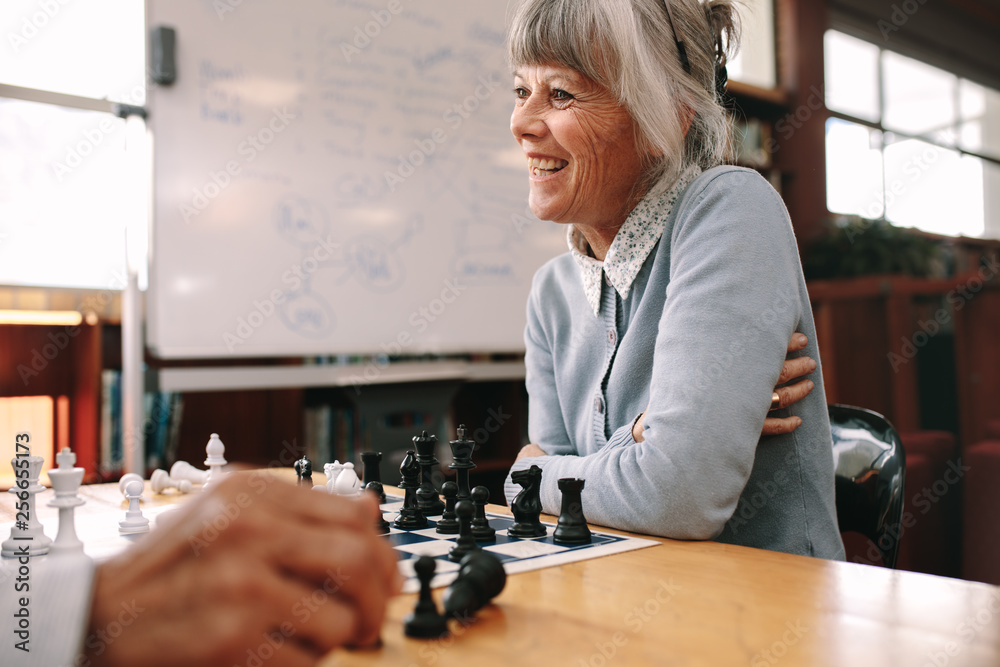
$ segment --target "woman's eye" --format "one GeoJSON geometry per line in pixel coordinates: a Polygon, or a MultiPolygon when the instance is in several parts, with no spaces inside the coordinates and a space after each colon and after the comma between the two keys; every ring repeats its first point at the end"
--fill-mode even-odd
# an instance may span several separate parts
{"type": "Polygon", "coordinates": [[[522,87],[515,87],[514,90],[515,97],[519,99],[524,99],[528,97],[528,91],[522,87]]]}
{"type": "Polygon", "coordinates": [[[559,89],[554,89],[552,95],[553,99],[560,101],[566,101],[571,99],[574,97],[566,91],[559,89]]]}

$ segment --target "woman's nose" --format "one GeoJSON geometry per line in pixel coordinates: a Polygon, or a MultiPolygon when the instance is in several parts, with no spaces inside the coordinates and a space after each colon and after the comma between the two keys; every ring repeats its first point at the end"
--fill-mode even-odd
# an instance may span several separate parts
{"type": "Polygon", "coordinates": [[[513,136],[517,139],[542,136],[545,132],[545,124],[537,104],[531,97],[515,105],[512,112],[510,126],[513,136]]]}

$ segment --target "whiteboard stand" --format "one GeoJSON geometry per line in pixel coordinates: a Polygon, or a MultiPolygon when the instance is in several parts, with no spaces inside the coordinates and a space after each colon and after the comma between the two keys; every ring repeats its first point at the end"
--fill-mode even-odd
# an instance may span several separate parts
{"type": "Polygon", "coordinates": [[[135,473],[145,477],[145,458],[143,416],[143,368],[142,314],[141,293],[139,289],[137,272],[129,266],[128,271],[128,282],[123,294],[122,305],[122,414],[124,469],[125,473],[135,473]]]}
{"type": "Polygon", "coordinates": [[[381,365],[375,364],[279,366],[176,368],[151,369],[154,385],[162,392],[199,392],[237,390],[280,389],[306,387],[345,387],[362,391],[370,385],[456,380],[468,382],[511,381],[523,380],[525,376],[524,361],[478,362],[459,360],[437,361],[406,361],[381,365]]]}

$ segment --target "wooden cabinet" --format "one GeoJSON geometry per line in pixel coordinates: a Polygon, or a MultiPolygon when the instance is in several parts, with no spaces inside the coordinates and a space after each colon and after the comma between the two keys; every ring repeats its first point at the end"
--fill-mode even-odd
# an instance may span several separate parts
{"type": "MultiPolygon", "coordinates": [[[[68,426],[59,423],[61,410],[53,410],[54,433],[68,432],[69,438],[67,443],[77,454],[77,464],[85,469],[87,482],[96,480],[99,433],[102,326],[83,323],[74,326],[26,325],[0,325],[0,397],[29,396],[68,397],[68,426]]],[[[54,456],[55,442],[51,451],[33,451],[51,460],[54,456]]]]}
{"type": "Polygon", "coordinates": [[[935,429],[955,431],[964,445],[984,438],[987,421],[1000,417],[1000,283],[995,272],[984,266],[961,277],[944,280],[917,279],[903,276],[873,276],[848,280],[812,281],[808,286],[816,321],[827,401],[858,405],[885,414],[900,431],[935,429]]]}

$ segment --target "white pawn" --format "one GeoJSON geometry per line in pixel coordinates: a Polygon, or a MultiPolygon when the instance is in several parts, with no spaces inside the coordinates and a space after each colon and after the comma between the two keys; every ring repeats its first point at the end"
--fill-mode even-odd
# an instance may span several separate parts
{"type": "Polygon", "coordinates": [[[222,467],[228,463],[224,457],[225,447],[218,435],[219,434],[212,433],[206,448],[207,457],[204,464],[209,467],[208,479],[205,483],[205,488],[208,488],[220,482],[223,476],[222,467]]]}
{"type": "Polygon", "coordinates": [[[85,470],[80,467],[75,467],[76,456],[69,448],[65,448],[57,454],[58,469],[50,469],[48,474],[56,496],[48,502],[48,506],[59,508],[59,525],[57,535],[51,546],[51,552],[82,552],[83,546],[76,533],[75,526],[75,508],[86,502],[77,495],[85,470]]]}
{"type": "Polygon", "coordinates": [[[162,494],[167,488],[175,488],[178,492],[183,494],[190,493],[192,489],[192,483],[185,479],[174,479],[164,470],[158,469],[153,472],[150,481],[151,488],[155,494],[162,494]]]}
{"type": "Polygon", "coordinates": [[[143,533],[149,531],[149,520],[142,515],[140,504],[140,499],[143,489],[142,483],[133,480],[126,485],[125,490],[125,495],[129,503],[125,519],[119,522],[119,532],[124,535],[143,533]]]}
{"type": "Polygon", "coordinates": [[[334,480],[334,492],[339,495],[349,496],[354,495],[358,495],[361,491],[361,482],[355,470],[353,462],[347,462],[342,465],[341,470],[334,480]]]}
{"type": "Polygon", "coordinates": [[[8,491],[16,497],[16,519],[9,539],[2,543],[2,556],[7,557],[18,557],[23,555],[34,556],[48,554],[52,540],[45,533],[37,515],[35,496],[46,488],[38,482],[44,460],[42,456],[20,456],[10,460],[16,474],[21,473],[17,483],[8,491]],[[22,472],[26,469],[28,475],[25,480],[22,472]],[[27,461],[26,466],[22,461],[27,461]],[[22,487],[21,482],[25,483],[22,487]]]}
{"type": "Polygon", "coordinates": [[[209,472],[201,470],[196,468],[186,461],[176,461],[172,466],[170,470],[170,477],[176,480],[186,480],[194,484],[205,484],[208,480],[209,472]]]}
{"type": "Polygon", "coordinates": [[[139,493],[140,497],[144,490],[144,486],[145,482],[141,475],[134,473],[126,473],[119,479],[119,490],[124,497],[127,497],[126,492],[126,488],[129,483],[133,481],[138,481],[142,486],[139,493]]]}

